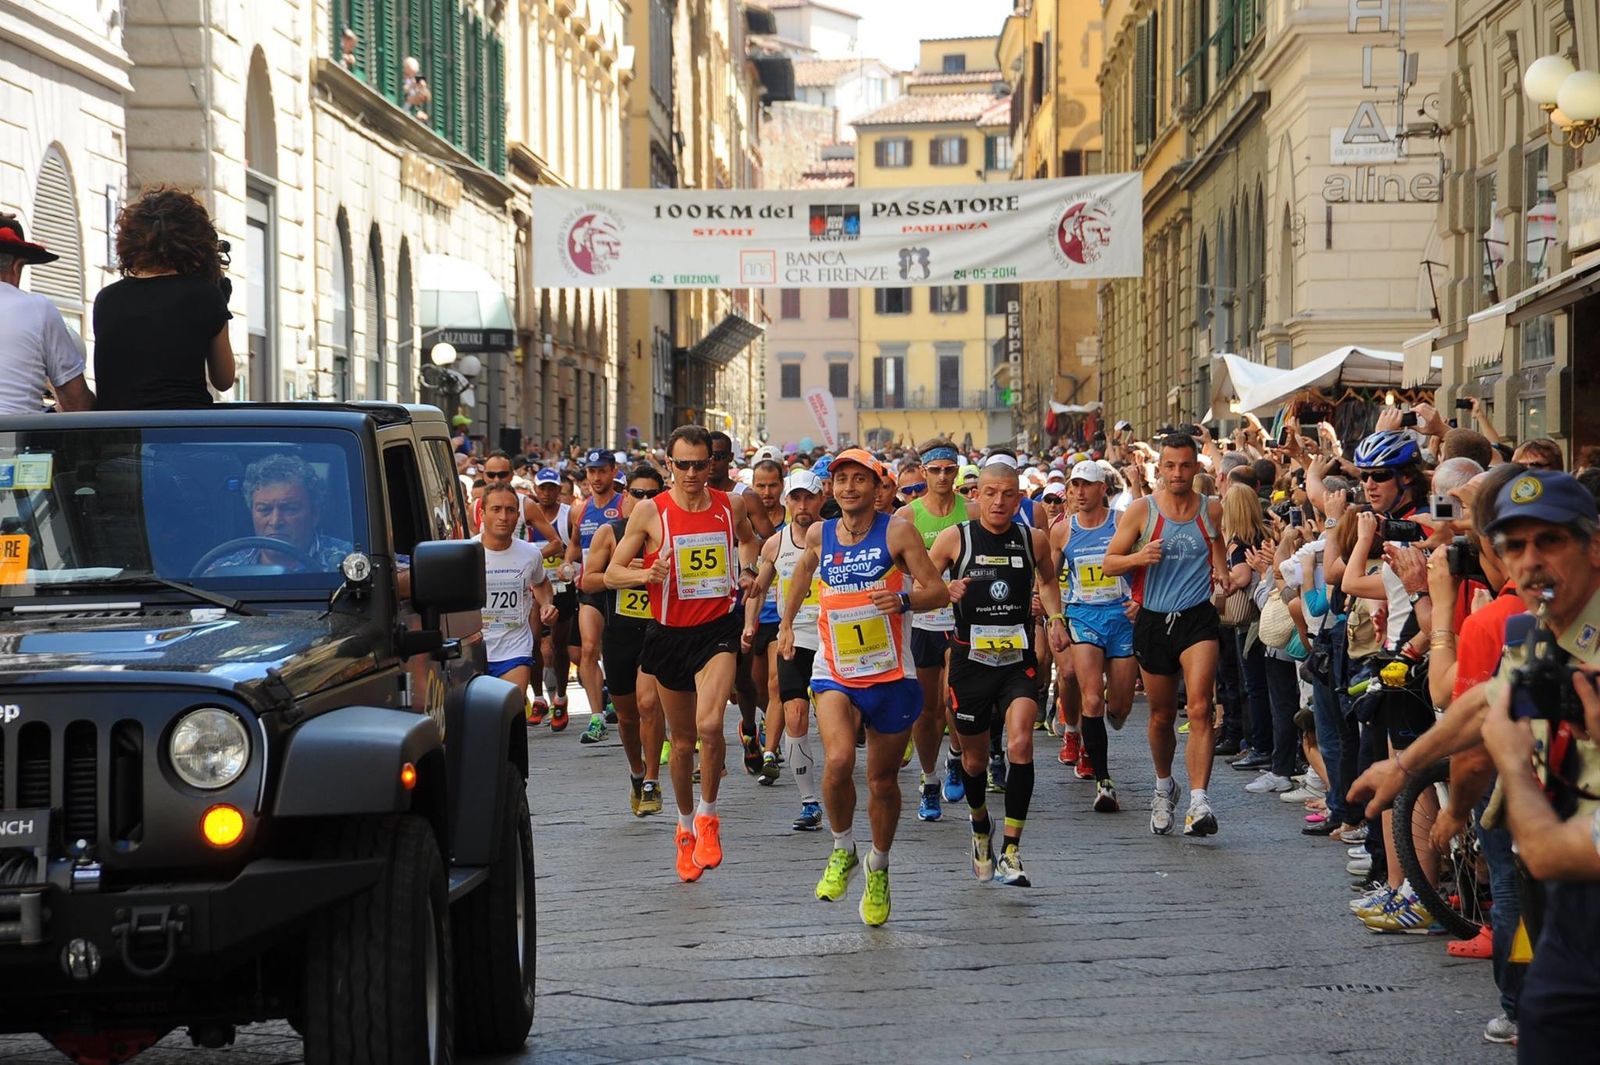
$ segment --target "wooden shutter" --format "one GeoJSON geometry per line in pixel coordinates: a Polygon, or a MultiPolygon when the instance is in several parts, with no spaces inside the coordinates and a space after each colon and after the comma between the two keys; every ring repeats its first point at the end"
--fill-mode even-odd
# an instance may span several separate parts
{"type": "Polygon", "coordinates": [[[432,95],[430,111],[430,123],[435,133],[441,136],[448,136],[449,112],[452,105],[451,66],[453,62],[449,45],[449,24],[448,9],[455,0],[426,0],[428,7],[428,29],[430,46],[426,72],[432,95]]]}
{"type": "Polygon", "coordinates": [[[963,135],[957,138],[958,150],[958,154],[957,165],[965,165],[968,161],[969,146],[967,137],[963,135]]]}
{"type": "Polygon", "coordinates": [[[383,95],[395,102],[399,101],[401,76],[396,9],[396,0],[372,0],[373,31],[376,48],[369,81],[383,95]]]}
{"type": "Polygon", "coordinates": [[[48,297],[63,311],[76,317],[75,324],[81,328],[84,308],[85,275],[76,201],[69,174],[62,156],[53,148],[46,153],[39,172],[31,218],[27,219],[29,239],[42,244],[60,257],[57,261],[31,266],[28,271],[28,287],[31,291],[48,297]]]}
{"type": "Polygon", "coordinates": [[[465,135],[464,81],[465,65],[464,28],[461,8],[457,0],[442,0],[446,5],[447,28],[446,33],[447,63],[446,76],[450,84],[450,99],[446,138],[459,147],[464,143],[465,135]]]}
{"type": "Polygon", "coordinates": [[[874,142],[874,165],[881,168],[885,165],[885,140],[881,138],[874,142]]]}
{"type": "Polygon", "coordinates": [[[428,78],[430,74],[426,66],[427,61],[425,43],[425,9],[424,0],[403,0],[404,20],[400,36],[400,53],[402,60],[407,56],[416,57],[421,65],[424,78],[428,78]]]}
{"type": "Polygon", "coordinates": [[[503,42],[498,35],[492,35],[489,40],[489,66],[490,120],[489,162],[491,169],[500,174],[505,174],[506,156],[505,137],[506,129],[504,50],[503,42]]]}
{"type": "Polygon", "coordinates": [[[372,64],[373,46],[371,38],[372,28],[368,10],[368,0],[349,0],[349,23],[357,36],[358,42],[356,50],[356,75],[369,81],[372,64]]]}

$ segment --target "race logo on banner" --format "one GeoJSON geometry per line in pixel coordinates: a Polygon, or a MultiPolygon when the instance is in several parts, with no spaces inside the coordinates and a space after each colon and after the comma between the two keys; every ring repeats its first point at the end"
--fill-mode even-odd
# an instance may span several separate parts
{"type": "Polygon", "coordinates": [[[860,288],[1134,277],[1142,275],[1142,197],[1139,174],[1117,174],[977,185],[811,191],[765,190],[534,190],[534,283],[541,287],[638,288],[860,288]]]}

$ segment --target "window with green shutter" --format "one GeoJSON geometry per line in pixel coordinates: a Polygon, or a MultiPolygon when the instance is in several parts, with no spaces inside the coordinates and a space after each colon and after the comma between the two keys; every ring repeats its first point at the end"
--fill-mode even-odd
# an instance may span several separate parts
{"type": "Polygon", "coordinates": [[[374,58],[369,69],[368,81],[378,91],[393,102],[399,103],[400,67],[401,58],[397,53],[399,45],[398,30],[395,8],[396,0],[370,0],[371,6],[374,58]]]}
{"type": "Polygon", "coordinates": [[[342,36],[348,26],[357,38],[352,72],[397,106],[404,106],[403,65],[406,57],[415,57],[432,94],[427,121],[434,133],[456,146],[484,167],[498,173],[505,173],[505,55],[503,42],[492,26],[461,0],[328,0],[331,58],[342,63],[342,36]]]}
{"type": "Polygon", "coordinates": [[[334,61],[343,65],[344,52],[342,42],[344,32],[347,27],[355,34],[356,40],[352,73],[366,80],[371,67],[372,43],[369,37],[370,22],[368,8],[368,0],[331,0],[331,9],[333,16],[330,20],[330,54],[334,61]]]}

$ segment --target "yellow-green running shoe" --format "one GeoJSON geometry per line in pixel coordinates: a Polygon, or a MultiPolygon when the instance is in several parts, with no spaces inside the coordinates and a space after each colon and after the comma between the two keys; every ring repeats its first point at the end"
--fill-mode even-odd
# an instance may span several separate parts
{"type": "Polygon", "coordinates": [[[866,869],[866,885],[859,907],[860,917],[867,926],[876,927],[885,923],[890,914],[890,892],[888,867],[880,870],[866,869]]]}
{"type": "Polygon", "coordinates": [[[670,760],[671,746],[670,741],[664,741],[662,744],[659,763],[660,766],[667,766],[670,760]]]}
{"type": "Polygon", "coordinates": [[[816,887],[815,894],[817,899],[825,901],[839,901],[846,893],[850,878],[859,863],[856,852],[837,848],[832,851],[824,872],[816,887]]]}

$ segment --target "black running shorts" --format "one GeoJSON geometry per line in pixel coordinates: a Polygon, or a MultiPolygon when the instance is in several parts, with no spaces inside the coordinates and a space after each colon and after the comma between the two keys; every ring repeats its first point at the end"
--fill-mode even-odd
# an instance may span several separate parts
{"type": "Polygon", "coordinates": [[[1173,676],[1182,673],[1181,655],[1188,648],[1204,641],[1220,641],[1220,623],[1217,609],[1208,600],[1171,615],[1141,608],[1134,624],[1133,650],[1141,668],[1152,675],[1173,676]]]}
{"type": "Polygon", "coordinates": [[[601,645],[601,652],[607,689],[614,696],[632,696],[637,690],[637,674],[643,647],[648,629],[656,627],[653,621],[643,625],[619,624],[614,621],[605,627],[601,645]]]}
{"type": "Polygon", "coordinates": [[[640,668],[655,677],[660,686],[674,691],[691,692],[695,690],[696,674],[715,656],[722,653],[739,654],[743,629],[743,616],[735,610],[722,618],[704,625],[679,627],[654,624],[647,631],[640,660],[640,668]]]}
{"type": "Polygon", "coordinates": [[[808,698],[813,670],[816,650],[796,646],[793,660],[778,657],[778,676],[780,701],[785,702],[808,698]]]}
{"type": "Polygon", "coordinates": [[[1032,651],[1025,651],[1021,662],[1003,666],[984,665],[970,660],[961,645],[953,645],[950,658],[949,675],[950,707],[957,731],[964,735],[998,731],[1004,723],[1004,715],[1012,703],[1019,699],[1038,700],[1037,659],[1032,651]]]}
{"type": "Polygon", "coordinates": [[[778,634],[779,622],[760,622],[752,640],[751,653],[757,656],[765,656],[769,646],[775,642],[778,634]]]}

